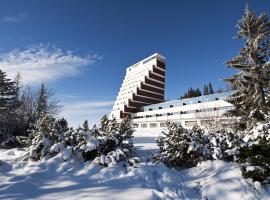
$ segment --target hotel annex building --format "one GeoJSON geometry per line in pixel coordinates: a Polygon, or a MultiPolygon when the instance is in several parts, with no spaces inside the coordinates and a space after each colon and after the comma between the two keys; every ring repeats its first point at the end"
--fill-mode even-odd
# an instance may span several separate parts
{"type": "Polygon", "coordinates": [[[222,123],[226,123],[236,119],[228,118],[222,114],[233,108],[232,104],[225,101],[225,98],[232,94],[233,91],[218,93],[186,99],[179,100],[165,101],[164,97],[165,81],[166,70],[165,57],[157,53],[156,53],[131,66],[126,69],[126,74],[112,110],[109,116],[111,118],[115,118],[119,121],[126,117],[130,118],[134,128],[140,128],[144,129],[149,128],[164,128],[166,121],[173,121],[180,124],[184,127],[189,128],[196,124],[204,126],[215,122],[222,123]]]}

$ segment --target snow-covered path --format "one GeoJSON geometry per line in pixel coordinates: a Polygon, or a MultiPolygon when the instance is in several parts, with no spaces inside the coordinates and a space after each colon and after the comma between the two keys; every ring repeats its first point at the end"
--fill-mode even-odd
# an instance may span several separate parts
{"type": "Polygon", "coordinates": [[[95,164],[91,163],[82,164],[77,162],[62,162],[59,157],[55,157],[47,161],[33,162],[21,161],[20,159],[25,152],[17,150],[0,151],[0,192],[0,199],[11,199],[15,200],[28,199],[40,199],[44,200],[57,199],[88,199],[142,200],[151,199],[155,200],[164,199],[231,199],[270,199],[269,186],[268,190],[261,188],[261,191],[257,191],[252,187],[241,177],[241,173],[239,167],[233,163],[228,163],[221,161],[212,161],[204,162],[197,167],[186,170],[178,171],[168,168],[162,164],[155,165],[148,161],[151,154],[158,150],[155,141],[156,133],[135,132],[134,144],[141,161],[137,167],[127,167],[120,163],[116,166],[105,168],[95,164]]]}

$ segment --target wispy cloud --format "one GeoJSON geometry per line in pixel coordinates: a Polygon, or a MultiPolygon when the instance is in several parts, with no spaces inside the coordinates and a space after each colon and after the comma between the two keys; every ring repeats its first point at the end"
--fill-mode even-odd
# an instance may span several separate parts
{"type": "Polygon", "coordinates": [[[20,13],[16,15],[9,15],[2,18],[2,22],[7,23],[18,23],[23,21],[24,19],[28,14],[26,11],[21,13],[20,13]]]}
{"type": "Polygon", "coordinates": [[[74,76],[78,75],[81,71],[82,67],[93,64],[93,63],[98,60],[102,58],[96,54],[91,54],[86,56],[82,56],[76,55],[71,51],[65,51],[61,48],[57,48],[51,45],[45,45],[41,44],[39,45],[35,45],[22,50],[16,49],[6,53],[0,54],[0,69],[4,70],[10,77],[14,77],[18,73],[20,73],[22,77],[24,83],[32,83],[44,81],[48,81],[55,80],[66,77],[74,76]]]}
{"type": "Polygon", "coordinates": [[[101,117],[104,115],[109,113],[114,102],[112,101],[77,101],[79,102],[65,103],[64,105],[63,112],[62,110],[61,116],[65,117],[67,119],[71,126],[77,127],[78,125],[83,123],[83,121],[87,119],[91,125],[98,123],[101,117]]]}

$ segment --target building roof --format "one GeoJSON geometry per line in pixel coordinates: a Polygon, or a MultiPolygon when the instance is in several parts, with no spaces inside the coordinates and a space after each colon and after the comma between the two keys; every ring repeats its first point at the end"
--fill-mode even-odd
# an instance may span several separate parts
{"type": "Polygon", "coordinates": [[[146,111],[150,109],[155,110],[159,109],[161,107],[162,109],[166,108],[175,107],[186,105],[195,104],[201,102],[201,103],[206,102],[218,100],[227,98],[229,96],[235,92],[236,91],[226,91],[228,92],[209,94],[211,95],[205,95],[197,97],[190,98],[178,100],[174,100],[168,101],[162,103],[154,104],[146,106],[143,107],[143,110],[146,111]]]}

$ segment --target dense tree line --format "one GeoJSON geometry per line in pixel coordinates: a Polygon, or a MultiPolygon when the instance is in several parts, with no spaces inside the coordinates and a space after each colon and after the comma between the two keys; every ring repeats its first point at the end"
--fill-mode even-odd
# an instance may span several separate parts
{"type": "MultiPolygon", "coordinates": [[[[211,82],[208,82],[210,83],[204,85],[203,88],[203,92],[201,92],[200,88],[195,89],[191,87],[187,90],[188,91],[183,94],[185,95],[180,96],[179,100],[180,99],[184,99],[189,98],[196,97],[204,95],[214,94],[215,93],[211,82]]],[[[217,91],[215,92],[219,92],[221,91],[217,91]]]]}
{"type": "Polygon", "coordinates": [[[41,84],[40,88],[36,89],[29,86],[22,87],[21,80],[19,73],[14,80],[9,79],[4,71],[0,70],[0,143],[7,139],[11,137],[20,135],[27,136],[32,125],[42,118],[47,115],[56,116],[59,111],[60,107],[59,102],[53,99],[53,93],[47,89],[44,83],[41,84]]]}

